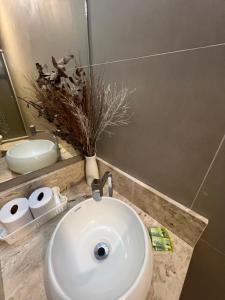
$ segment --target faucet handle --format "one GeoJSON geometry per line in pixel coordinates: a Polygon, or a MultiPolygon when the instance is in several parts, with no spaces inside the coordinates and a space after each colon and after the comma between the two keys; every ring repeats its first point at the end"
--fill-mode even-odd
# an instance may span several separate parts
{"type": "Polygon", "coordinates": [[[54,130],[52,131],[54,135],[55,134],[57,137],[61,132],[61,130],[59,129],[54,130]]]}
{"type": "Polygon", "coordinates": [[[36,132],[36,128],[35,125],[30,125],[29,127],[31,135],[35,135],[37,131],[36,132]]]}
{"type": "Polygon", "coordinates": [[[93,198],[97,201],[101,200],[101,198],[103,195],[103,189],[106,182],[107,180],[108,182],[108,189],[109,197],[112,197],[113,195],[113,189],[112,176],[111,172],[107,171],[103,176],[101,179],[95,179],[93,180],[91,185],[93,198]]]}

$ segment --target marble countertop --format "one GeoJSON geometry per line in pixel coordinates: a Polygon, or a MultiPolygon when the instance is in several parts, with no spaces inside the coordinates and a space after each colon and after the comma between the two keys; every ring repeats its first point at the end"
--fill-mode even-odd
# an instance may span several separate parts
{"type": "MultiPolygon", "coordinates": [[[[44,285],[43,271],[45,252],[52,233],[57,224],[65,213],[61,214],[40,227],[27,236],[22,240],[12,245],[0,243],[1,276],[2,278],[5,300],[46,300],[44,285]]],[[[181,239],[169,231],[174,247],[174,252],[153,252],[154,256],[154,262],[152,283],[146,300],[175,300],[179,299],[192,254],[193,248],[181,239]]],[[[120,195],[115,190],[114,196],[130,204],[137,212],[147,227],[156,226],[161,226],[158,222],[131,203],[127,199],[120,195]]],[[[81,200],[81,197],[88,188],[76,187],[75,190],[70,190],[68,195],[70,199],[75,199],[75,193],[78,200],[69,202],[69,206],[71,207],[81,200]]],[[[1,289],[1,279],[0,281],[0,291],[1,289]]]]}

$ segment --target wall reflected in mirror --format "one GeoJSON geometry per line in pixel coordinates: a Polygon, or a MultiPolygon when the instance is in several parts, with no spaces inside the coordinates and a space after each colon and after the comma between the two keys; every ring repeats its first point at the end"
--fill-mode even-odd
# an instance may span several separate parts
{"type": "MultiPolygon", "coordinates": [[[[28,173],[69,158],[79,155],[79,151],[64,139],[58,138],[53,134],[54,126],[39,114],[38,111],[20,99],[32,99],[33,95],[30,83],[30,78],[36,79],[38,75],[36,63],[52,68],[52,56],[59,60],[63,57],[71,54],[75,56],[76,62],[88,72],[89,58],[86,0],[16,0],[1,0],[0,5],[0,56],[0,184],[10,180],[22,174],[28,173]]],[[[73,70],[73,60],[66,66],[69,72],[73,70]]]]}

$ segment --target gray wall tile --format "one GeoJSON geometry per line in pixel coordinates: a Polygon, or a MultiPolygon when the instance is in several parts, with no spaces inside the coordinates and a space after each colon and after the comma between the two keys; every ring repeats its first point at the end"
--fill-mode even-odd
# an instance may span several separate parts
{"type": "Polygon", "coordinates": [[[200,241],[195,249],[189,269],[189,270],[180,300],[218,300],[223,300],[225,293],[225,286],[224,282],[225,274],[225,256],[221,255],[215,251],[206,244],[204,242],[200,241]]]}
{"type": "Polygon", "coordinates": [[[205,216],[209,219],[209,224],[204,234],[203,238],[215,247],[221,251],[225,254],[225,225],[224,221],[225,213],[225,144],[223,143],[222,147],[205,182],[199,195],[193,207],[194,210],[197,211],[205,216]]]}
{"type": "MultiPolygon", "coordinates": [[[[112,130],[115,134],[110,137],[104,136],[98,145],[98,155],[104,159],[185,205],[190,206],[214,155],[225,131],[225,46],[160,56],[148,59],[127,61],[95,67],[94,72],[104,71],[104,76],[110,81],[124,82],[130,89],[137,88],[131,99],[131,109],[135,113],[129,126],[112,130]]],[[[221,43],[225,43],[225,0],[157,0],[132,0],[128,1],[110,0],[88,1],[91,39],[92,60],[94,64],[160,53],[221,43]]],[[[194,253],[181,300],[224,299],[225,257],[201,240],[194,253]]],[[[194,209],[210,219],[210,224],[204,235],[204,239],[220,250],[225,251],[224,203],[225,189],[223,184],[225,171],[225,148],[224,144],[195,203],[194,209]]]]}
{"type": "Polygon", "coordinates": [[[98,145],[98,155],[113,164],[185,205],[190,205],[217,148],[225,129],[225,120],[224,116],[225,106],[225,86],[224,82],[225,74],[225,47],[219,47],[161,56],[148,59],[134,60],[94,67],[94,73],[104,72],[104,77],[111,82],[122,82],[131,89],[136,88],[136,92],[131,96],[131,109],[134,113],[131,123],[127,126],[113,130],[114,136],[102,138],[98,145]]]}
{"type": "Polygon", "coordinates": [[[225,0],[158,0],[131,0],[127,1],[115,0],[89,0],[89,18],[91,38],[92,58],[93,63],[96,63],[146,55],[154,53],[170,51],[187,48],[196,47],[225,42],[225,0]]]}

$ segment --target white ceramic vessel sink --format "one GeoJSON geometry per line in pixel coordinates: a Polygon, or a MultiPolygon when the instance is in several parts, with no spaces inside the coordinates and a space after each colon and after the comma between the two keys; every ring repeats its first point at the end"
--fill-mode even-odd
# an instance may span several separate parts
{"type": "Polygon", "coordinates": [[[10,170],[20,174],[24,174],[30,172],[49,166],[55,163],[58,159],[58,155],[57,146],[52,141],[48,140],[38,140],[28,140],[17,144],[7,151],[6,156],[6,161],[10,170]]]}
{"type": "Polygon", "coordinates": [[[91,198],[77,205],[68,212],[62,219],[57,226],[51,238],[46,256],[45,269],[45,287],[47,296],[49,300],[118,300],[144,300],[149,289],[152,275],[152,252],[148,233],[143,223],[135,211],[128,205],[121,201],[114,198],[106,197],[102,197],[102,201],[96,201],[91,198]]]}

